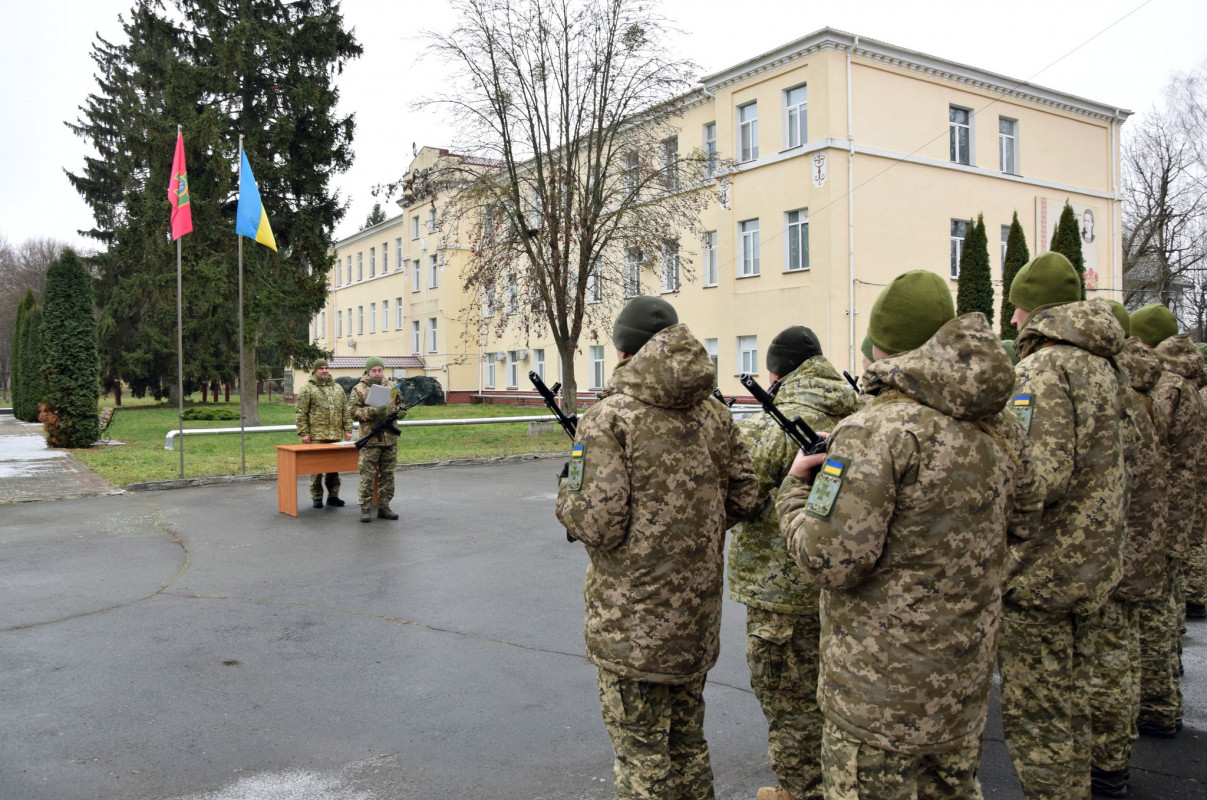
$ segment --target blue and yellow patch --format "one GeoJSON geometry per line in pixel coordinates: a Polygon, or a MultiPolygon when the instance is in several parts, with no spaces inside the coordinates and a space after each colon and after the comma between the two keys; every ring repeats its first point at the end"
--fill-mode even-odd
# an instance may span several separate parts
{"type": "Polygon", "coordinates": [[[575,443],[572,447],[568,469],[567,480],[569,489],[576,492],[581,490],[584,474],[585,444],[581,443],[575,443]]]}
{"type": "Polygon", "coordinates": [[[829,516],[842,486],[843,475],[847,466],[839,459],[830,457],[822,464],[814,481],[809,497],[806,502],[806,512],[818,517],[825,518],[829,516]]]}
{"type": "Polygon", "coordinates": [[[1033,396],[1028,394],[1015,395],[1010,405],[1025,430],[1029,435],[1033,414],[1033,396]]]}

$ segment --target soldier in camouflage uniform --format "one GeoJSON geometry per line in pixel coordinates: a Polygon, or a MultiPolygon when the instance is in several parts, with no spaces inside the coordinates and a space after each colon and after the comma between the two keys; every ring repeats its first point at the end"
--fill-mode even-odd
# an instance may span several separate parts
{"type": "Polygon", "coordinates": [[[598,668],[601,711],[615,751],[614,772],[617,798],[714,798],[712,772],[703,730],[705,678],[718,657],[725,530],[753,512],[757,491],[748,453],[728,408],[710,398],[716,375],[706,350],[678,320],[672,307],[660,298],[637,297],[628,304],[615,321],[613,339],[621,358],[597,403],[582,414],[566,475],[560,482],[556,514],[567,530],[586,546],[590,561],[584,592],[586,611],[585,634],[588,657],[598,668]]]}
{"type": "MultiPolygon", "coordinates": [[[[779,786],[759,789],[758,800],[799,800],[821,798],[820,752],[822,717],[816,701],[820,628],[818,587],[805,577],[787,551],[775,510],[775,498],[799,448],[770,417],[760,413],[738,423],[750,453],[758,483],[758,515],[734,528],[729,552],[728,575],[731,598],[747,606],[747,656],[753,689],[769,725],[769,755],[779,786]]],[[[766,362],[770,381],[780,381],[775,401],[787,418],[799,416],[815,430],[827,431],[858,408],[857,395],[822,353],[818,339],[808,327],[794,326],[779,333],[768,348],[766,362]]]]}
{"type": "MultiPolygon", "coordinates": [[[[348,412],[348,399],[344,391],[330,376],[328,363],[324,358],[314,361],[312,376],[297,395],[295,414],[296,430],[303,444],[346,441],[351,439],[352,420],[348,412]]],[[[325,482],[327,490],[327,505],[337,507],[346,505],[338,495],[341,484],[339,473],[320,473],[311,476],[310,494],[314,508],[323,508],[323,487],[325,482]]]]}
{"type": "MultiPolygon", "coordinates": [[[[1128,499],[1122,579],[1100,610],[1095,625],[1095,653],[1092,669],[1090,707],[1093,738],[1091,785],[1094,794],[1111,797],[1125,797],[1129,781],[1128,761],[1137,732],[1136,719],[1140,706],[1142,674],[1140,620],[1142,612],[1166,607],[1165,489],[1169,464],[1164,445],[1164,436],[1154,420],[1147,395],[1157,383],[1161,370],[1160,361],[1135,338],[1128,339],[1116,360],[1128,381],[1124,391],[1122,428],[1128,499]]],[[[1127,310],[1117,301],[1108,301],[1126,334],[1131,326],[1127,310]]]]}
{"type": "Polygon", "coordinates": [[[1081,278],[1063,254],[1045,252],[1028,262],[1015,276],[1009,295],[1017,310],[1011,322],[1021,331],[1014,343],[1020,357],[1012,406],[1028,431],[1042,516],[1023,529],[1009,531],[1009,562],[999,654],[1003,724],[1008,748],[1027,800],[1089,799],[1092,750],[1089,700],[1097,615],[1122,575],[1126,491],[1121,430],[1121,379],[1113,361],[1124,345],[1124,332],[1104,300],[1081,301],[1081,278]]]}
{"type": "Polygon", "coordinates": [[[1159,304],[1151,304],[1131,314],[1132,333],[1160,359],[1163,370],[1157,383],[1150,393],[1154,416],[1167,433],[1166,446],[1170,467],[1166,490],[1168,509],[1166,529],[1169,577],[1169,605],[1166,617],[1142,632],[1154,650],[1165,653],[1170,660],[1171,685],[1163,697],[1144,690],[1138,725],[1140,734],[1164,738],[1174,737],[1180,729],[1182,714],[1181,677],[1181,641],[1185,618],[1185,578],[1188,560],[1200,533],[1200,505],[1204,500],[1202,481],[1207,473],[1207,420],[1194,378],[1198,375],[1200,356],[1187,336],[1177,334],[1178,323],[1171,311],[1159,304]]]}
{"type": "MultiPolygon", "coordinates": [[[[374,480],[377,484],[377,517],[396,521],[399,515],[392,511],[389,504],[394,495],[397,458],[398,435],[387,430],[365,444],[360,451],[359,460],[360,480],[358,494],[361,522],[370,522],[374,480]]],[[[393,391],[389,405],[374,407],[367,406],[367,399],[371,386],[383,383],[384,365],[379,357],[370,357],[366,362],[366,372],[350,392],[352,418],[361,423],[362,435],[370,430],[373,424],[395,411],[400,411],[398,421],[406,416],[401,411],[405,401],[400,391],[393,391]]]]}
{"type": "MultiPolygon", "coordinates": [[[[1201,508],[1199,514],[1199,543],[1191,553],[1189,560],[1190,573],[1187,578],[1187,591],[1186,614],[1188,619],[1207,619],[1207,509],[1201,508]]],[[[1198,381],[1200,396],[1207,410],[1207,343],[1197,343],[1196,346],[1204,360],[1201,367],[1202,378],[1198,381]]],[[[1207,502],[1207,492],[1203,498],[1207,502]]]]}
{"type": "Polygon", "coordinates": [[[981,798],[977,772],[991,686],[1005,565],[1007,518],[1028,511],[1015,503],[1029,483],[1028,443],[1020,425],[1005,409],[1015,382],[1010,361],[982,313],[955,317],[948,282],[931,272],[916,271],[900,275],[877,299],[868,325],[876,359],[861,377],[870,402],[834,429],[826,455],[798,456],[778,495],[777,509],[790,552],[807,575],[821,586],[822,658],[818,697],[824,716],[822,764],[827,799],[981,798]]]}

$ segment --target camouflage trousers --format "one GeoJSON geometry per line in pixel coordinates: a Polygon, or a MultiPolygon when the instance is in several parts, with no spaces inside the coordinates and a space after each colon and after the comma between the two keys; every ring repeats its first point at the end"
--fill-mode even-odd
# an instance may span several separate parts
{"type": "Polygon", "coordinates": [[[602,715],[615,752],[614,773],[616,797],[622,800],[714,800],[713,777],[707,744],[703,732],[705,705],[703,697],[704,677],[687,684],[658,684],[628,679],[601,668],[599,672],[599,690],[602,715]]]}
{"type": "Polygon", "coordinates": [[[1136,719],[1140,706],[1140,649],[1138,604],[1119,600],[1110,600],[1100,609],[1096,623],[1095,655],[1092,666],[1090,705],[1092,736],[1092,765],[1102,770],[1112,771],[1125,769],[1129,762],[1132,744],[1138,736],[1136,719]]]}
{"type": "MultiPolygon", "coordinates": [[[[324,483],[329,497],[338,497],[341,484],[339,473],[318,473],[312,475],[310,481],[310,496],[312,500],[323,500],[324,483]]],[[[319,440],[311,439],[312,443],[334,443],[339,440],[319,440]]]]}
{"type": "Polygon", "coordinates": [[[1089,800],[1092,747],[1089,698],[1092,669],[1095,653],[1096,615],[1042,612],[1004,603],[998,657],[1001,680],[1001,702],[1005,741],[1027,800],[1089,800]]]}
{"type": "Polygon", "coordinates": [[[1207,536],[1205,536],[1192,549],[1186,563],[1185,588],[1187,602],[1202,604],[1207,604],[1207,536]]]}
{"type": "Polygon", "coordinates": [[[361,449],[358,464],[360,472],[360,482],[358,490],[358,502],[361,507],[372,505],[374,480],[377,480],[377,503],[379,508],[388,506],[394,495],[395,489],[395,470],[397,462],[397,446],[375,446],[367,445],[361,449]]]}
{"type": "Polygon", "coordinates": [[[979,800],[983,797],[977,775],[981,750],[981,733],[968,736],[956,743],[954,749],[939,753],[913,755],[884,750],[860,741],[839,728],[827,718],[823,726],[822,759],[826,800],[979,800]]]}
{"type": "Polygon", "coordinates": [[[1165,589],[1160,599],[1140,604],[1141,674],[1141,692],[1139,720],[1163,726],[1174,725],[1182,716],[1181,671],[1181,642],[1184,623],[1185,605],[1182,575],[1182,561],[1170,558],[1167,562],[1167,577],[1165,589]]]}
{"type": "Polygon", "coordinates": [[[784,614],[747,606],[747,658],[753,691],[759,701],[769,726],[769,754],[771,765],[780,785],[797,800],[816,800],[822,797],[820,755],[823,718],[816,702],[819,661],[820,619],[818,613],[784,614]]]}

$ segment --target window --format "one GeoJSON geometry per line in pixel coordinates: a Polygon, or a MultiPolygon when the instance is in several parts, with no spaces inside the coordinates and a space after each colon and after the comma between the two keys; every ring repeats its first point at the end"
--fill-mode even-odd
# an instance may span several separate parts
{"type": "Polygon", "coordinates": [[[787,258],[786,271],[796,271],[807,270],[809,266],[808,223],[808,211],[804,209],[788,211],[786,215],[787,235],[787,258]]]}
{"type": "Polygon", "coordinates": [[[950,269],[950,277],[956,280],[959,276],[959,265],[969,222],[964,220],[958,220],[952,219],[950,227],[950,256],[951,260],[950,269]]]}
{"type": "Polygon", "coordinates": [[[626,194],[632,194],[637,192],[640,184],[639,165],[639,160],[637,154],[632,152],[628,152],[624,154],[622,161],[622,181],[626,194]]]}
{"type": "Polygon", "coordinates": [[[661,290],[665,293],[679,291],[680,286],[679,279],[679,265],[678,242],[668,241],[663,243],[661,253],[661,290]]]}
{"type": "Polygon", "coordinates": [[[709,231],[704,233],[702,241],[702,259],[703,285],[707,287],[718,285],[717,231],[709,231]]]}
{"type": "Polygon", "coordinates": [[[999,117],[999,148],[1000,168],[1001,172],[1014,175],[1018,174],[1017,165],[1017,121],[1003,117],[999,117]]]}
{"type": "Polygon", "coordinates": [[[624,293],[626,298],[631,298],[640,294],[640,251],[636,248],[628,248],[625,253],[624,266],[624,293]]]}
{"type": "Polygon", "coordinates": [[[966,165],[971,165],[971,113],[968,109],[964,109],[956,106],[949,106],[950,133],[949,148],[951,162],[966,165]]]}
{"type": "Polygon", "coordinates": [[[433,206],[428,212],[427,229],[429,233],[435,233],[437,228],[437,214],[436,210],[433,206]]]}
{"type": "Polygon", "coordinates": [[[593,345],[589,347],[590,365],[590,389],[602,389],[604,385],[604,347],[601,345],[593,345]]]}
{"type": "Polygon", "coordinates": [[[757,374],[758,368],[757,336],[740,336],[738,339],[738,356],[737,360],[740,373],[751,374],[757,374]]]}
{"type": "Polygon", "coordinates": [[[486,352],[485,357],[486,363],[484,381],[485,388],[494,388],[496,384],[496,364],[494,352],[486,352]]]}
{"type": "Polygon", "coordinates": [[[429,265],[430,273],[429,288],[438,288],[439,260],[437,255],[431,255],[429,265]]]}
{"type": "Polygon", "coordinates": [[[416,259],[408,263],[411,270],[411,288],[412,292],[419,292],[421,287],[421,279],[420,274],[421,272],[419,259],[416,259]]]}
{"type": "Polygon", "coordinates": [[[319,334],[319,338],[326,338],[327,323],[326,320],[326,311],[321,312],[321,318],[319,334]]]}
{"type": "Polygon", "coordinates": [[[382,275],[389,273],[389,256],[388,243],[383,243],[381,247],[382,259],[382,275]]]}
{"type": "Polygon", "coordinates": [[[592,303],[598,303],[602,302],[603,289],[598,266],[594,266],[588,276],[586,290],[587,302],[592,303]]]}
{"type": "Polygon", "coordinates": [[[346,284],[351,284],[353,281],[353,264],[352,255],[348,254],[346,262],[347,266],[346,275],[346,284]]]}
{"type": "Polygon", "coordinates": [[[739,237],[740,259],[738,277],[758,276],[759,272],[759,222],[758,218],[739,222],[739,237]]]}
{"type": "Polygon", "coordinates": [[[395,258],[396,264],[396,271],[402,270],[404,267],[403,250],[403,241],[402,237],[397,237],[395,241],[395,246],[396,254],[395,258]]]}
{"type": "Polygon", "coordinates": [[[508,388],[518,388],[519,384],[519,354],[517,350],[512,350],[507,353],[508,359],[508,388]]]}
{"type": "Polygon", "coordinates": [[[369,253],[369,276],[373,278],[376,274],[376,248],[370,248],[369,253]]]}
{"type": "Polygon", "coordinates": [[[363,280],[363,252],[357,252],[357,281],[363,280]]]}
{"type": "Polygon", "coordinates": [[[506,314],[511,315],[518,313],[518,278],[512,274],[508,279],[505,289],[506,314]]]}
{"type": "Polygon", "coordinates": [[[357,335],[363,335],[364,329],[364,310],[363,306],[357,306],[357,335]]]}
{"type": "Polygon", "coordinates": [[[402,297],[395,297],[395,329],[400,331],[403,327],[403,320],[402,297]]]}
{"type": "Polygon", "coordinates": [[[433,317],[428,319],[429,325],[429,335],[428,348],[429,352],[433,353],[437,352],[437,335],[438,327],[437,318],[433,317]]]}
{"type": "Polygon", "coordinates": [[[413,215],[411,219],[411,238],[416,241],[420,235],[420,219],[419,215],[413,215]]]}
{"type": "Polygon", "coordinates": [[[542,380],[543,381],[545,377],[545,351],[543,348],[533,350],[533,361],[534,365],[533,369],[542,380]]]}
{"type": "Polygon", "coordinates": [[[1003,225],[1001,228],[1001,262],[1004,266],[1006,256],[1008,239],[1011,226],[1007,225],[1003,225]]]}
{"type": "Polygon", "coordinates": [[[343,316],[342,311],[337,310],[336,319],[336,337],[339,338],[343,336],[343,316]]]}
{"type": "Polygon", "coordinates": [[[484,287],[483,291],[482,314],[483,318],[490,318],[494,316],[495,312],[495,302],[494,293],[490,287],[484,287]]]}
{"type": "Polygon", "coordinates": [[[420,339],[420,322],[417,320],[412,320],[412,352],[417,355],[420,351],[421,346],[420,339]]]}
{"type": "Polygon", "coordinates": [[[346,310],[347,330],[348,336],[352,336],[353,330],[353,318],[351,306],[346,310]]]}
{"type": "Polygon", "coordinates": [[[714,373],[717,373],[719,369],[719,343],[717,338],[708,338],[703,342],[713,366],[714,373]]]}
{"type": "Polygon", "coordinates": [[[665,191],[672,192],[678,190],[678,137],[672,137],[660,142],[661,158],[662,184],[665,191]]]}
{"type": "Polygon", "coordinates": [[[798,147],[807,141],[807,95],[806,86],[802,85],[784,91],[785,148],[791,148],[798,147]]]}
{"type": "Polygon", "coordinates": [[[381,328],[384,333],[389,330],[389,300],[383,300],[381,304],[381,328]]]}
{"type": "Polygon", "coordinates": [[[703,125],[703,146],[707,159],[705,167],[705,173],[706,177],[711,177],[715,174],[717,159],[716,130],[716,122],[711,122],[703,125]]]}
{"type": "Polygon", "coordinates": [[[757,159],[759,155],[758,148],[758,134],[757,101],[741,106],[737,108],[739,135],[739,161],[745,162],[757,159]]]}
{"type": "Polygon", "coordinates": [[[369,316],[369,333],[371,334],[376,332],[376,303],[371,303],[369,309],[370,309],[369,316]]]}

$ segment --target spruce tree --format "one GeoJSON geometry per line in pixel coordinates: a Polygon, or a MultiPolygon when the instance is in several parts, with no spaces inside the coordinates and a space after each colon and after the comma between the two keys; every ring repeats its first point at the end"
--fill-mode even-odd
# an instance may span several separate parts
{"type": "Polygon", "coordinates": [[[965,239],[959,266],[960,271],[957,283],[957,314],[961,315],[974,312],[981,312],[988,320],[993,318],[993,292],[989,262],[987,236],[983,215],[978,215],[977,221],[970,227],[965,239]]]}
{"type": "Polygon", "coordinates": [[[1086,299],[1085,284],[1085,264],[1081,246],[1081,228],[1071,204],[1066,201],[1052,238],[1051,251],[1061,253],[1072,263],[1078,274],[1081,284],[1081,300],[1086,299]]]}
{"type": "Polygon", "coordinates": [[[1000,335],[1003,340],[1014,340],[1018,335],[1018,330],[1011,321],[1016,308],[1009,300],[1010,289],[1013,281],[1018,272],[1030,259],[1029,252],[1024,232],[1015,211],[1007,239],[1006,250],[1003,262],[1002,285],[1002,302],[1000,318],[1000,335]]]}
{"type": "Polygon", "coordinates": [[[23,323],[30,310],[37,306],[32,290],[28,288],[17,308],[10,357],[10,375],[11,397],[15,417],[23,419],[20,409],[25,408],[22,404],[22,394],[23,386],[20,378],[22,374],[21,365],[21,346],[23,338],[23,323]]]}
{"type": "Polygon", "coordinates": [[[14,407],[14,416],[26,422],[38,422],[39,405],[42,401],[45,387],[44,371],[41,359],[41,330],[43,314],[40,308],[36,305],[28,310],[23,320],[21,335],[21,371],[17,378],[21,387],[21,407],[14,407]]]}
{"type": "Polygon", "coordinates": [[[45,375],[45,422],[48,444],[57,447],[78,448],[91,446],[99,437],[97,410],[99,395],[99,373],[97,351],[97,332],[93,303],[92,279],[73,250],[67,250],[48,269],[43,298],[43,319],[41,329],[41,352],[45,375]]]}

